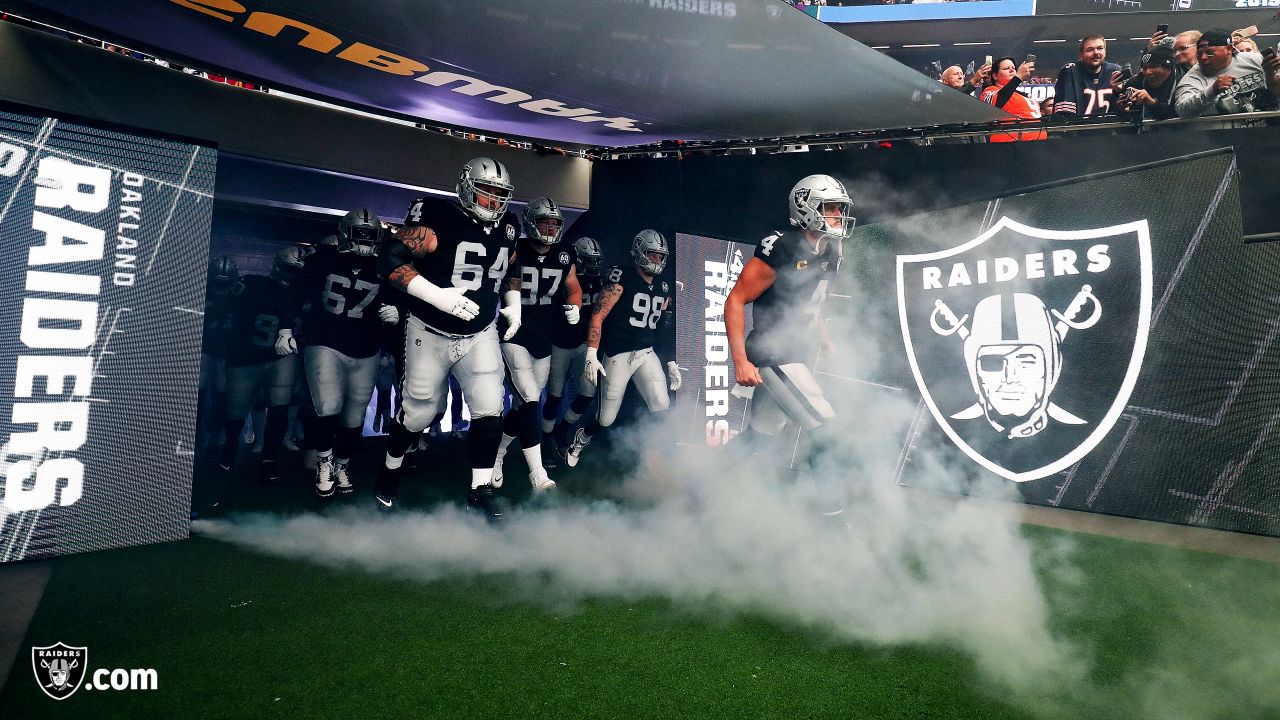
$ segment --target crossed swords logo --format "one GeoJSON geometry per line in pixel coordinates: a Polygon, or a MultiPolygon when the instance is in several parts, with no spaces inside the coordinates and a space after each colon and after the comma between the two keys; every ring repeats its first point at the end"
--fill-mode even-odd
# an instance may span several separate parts
{"type": "MultiPolygon", "coordinates": [[[[1102,310],[1101,303],[1093,293],[1091,286],[1086,284],[1079,291],[1063,313],[1053,309],[1048,311],[1057,321],[1052,326],[1053,355],[1057,357],[1057,349],[1070,330],[1085,330],[1094,326],[1100,319],[1102,310]],[[1092,307],[1091,315],[1083,320],[1077,320],[1088,305],[1092,307]]],[[[959,318],[943,300],[937,299],[929,321],[931,329],[940,336],[956,336],[966,342],[972,334],[967,324],[972,316],[967,314],[959,318]]],[[[976,382],[974,390],[978,397],[978,401],[948,417],[958,420],[971,420],[987,415],[987,405],[976,382]]],[[[1062,423],[1072,425],[1084,425],[1087,421],[1049,401],[1045,411],[1050,418],[1062,423]]],[[[1051,393],[1056,380],[1056,376],[1050,381],[1046,380],[1044,400],[1051,393]]],[[[1025,437],[1035,434],[1041,428],[1037,427],[1018,435],[1010,435],[1010,437],[1025,437]]],[[[1022,338],[1008,340],[1015,344],[1022,343],[1022,338]]],[[[992,425],[1003,430],[993,419],[988,418],[992,425]]]]}

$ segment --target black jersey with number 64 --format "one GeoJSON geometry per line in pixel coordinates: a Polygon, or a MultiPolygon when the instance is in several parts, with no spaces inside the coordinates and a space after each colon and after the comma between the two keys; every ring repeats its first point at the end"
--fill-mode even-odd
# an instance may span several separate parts
{"type": "Polygon", "coordinates": [[[756,249],[755,256],[776,272],[774,283],[752,303],[752,330],[746,339],[747,356],[757,367],[808,362],[819,334],[817,324],[830,280],[835,277],[841,258],[838,241],[828,240],[820,254],[800,231],[774,232],[763,239],[756,249]]]}
{"type": "Polygon", "coordinates": [[[658,326],[663,312],[667,310],[671,302],[671,286],[668,281],[659,277],[647,283],[636,267],[613,267],[606,273],[604,283],[606,288],[612,284],[621,284],[623,291],[605,317],[602,329],[601,351],[608,356],[654,346],[658,326]]]}
{"type": "Polygon", "coordinates": [[[413,203],[406,224],[424,226],[433,230],[438,240],[434,252],[419,254],[398,239],[391,238],[378,259],[379,276],[387,278],[401,265],[410,264],[419,275],[437,286],[456,288],[480,307],[479,314],[471,320],[463,320],[440,310],[417,298],[406,297],[403,305],[429,329],[438,333],[462,336],[474,335],[488,327],[495,319],[504,281],[514,271],[510,261],[518,233],[519,219],[509,210],[495,227],[487,228],[457,204],[438,198],[422,198],[413,203]]]}

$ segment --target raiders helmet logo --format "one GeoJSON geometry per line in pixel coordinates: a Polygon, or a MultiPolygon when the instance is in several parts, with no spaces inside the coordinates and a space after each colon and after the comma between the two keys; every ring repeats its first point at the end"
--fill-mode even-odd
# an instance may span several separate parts
{"type": "Polygon", "coordinates": [[[505,230],[506,236],[509,241],[515,240],[517,230],[515,226],[511,224],[505,225],[505,230]]]}
{"type": "Polygon", "coordinates": [[[1039,230],[1003,217],[979,237],[944,251],[897,257],[898,305],[904,344],[922,398],[949,439],[979,465],[1010,480],[1021,482],[1042,478],[1070,467],[1096,447],[1118,420],[1136,383],[1146,349],[1152,303],[1151,248],[1147,221],[1083,231],[1039,230]]]}
{"type": "Polygon", "coordinates": [[[71,696],[79,687],[86,673],[87,659],[87,647],[71,647],[60,642],[51,646],[32,648],[32,663],[36,681],[44,692],[55,700],[62,700],[71,696]]]}

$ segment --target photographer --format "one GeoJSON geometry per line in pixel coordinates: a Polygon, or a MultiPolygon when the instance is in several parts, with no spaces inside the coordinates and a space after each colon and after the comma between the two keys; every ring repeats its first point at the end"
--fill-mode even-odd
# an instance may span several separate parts
{"type": "MultiPolygon", "coordinates": [[[[1011,57],[1000,57],[994,64],[993,84],[983,90],[980,100],[1027,120],[1041,120],[1039,105],[1017,91],[1017,87],[1031,76],[1035,68],[1034,62],[1028,61],[1015,68],[1015,60],[1011,57]]],[[[1028,131],[995,133],[990,138],[990,142],[1005,142],[1043,140],[1047,137],[1045,130],[1032,130],[1028,131]]]]}
{"type": "Polygon", "coordinates": [[[1276,97],[1280,92],[1280,60],[1274,53],[1265,58],[1257,53],[1238,53],[1232,44],[1230,34],[1224,30],[1213,30],[1203,34],[1197,45],[1198,65],[1184,76],[1175,89],[1174,104],[1179,116],[1184,118],[1241,113],[1276,108],[1276,97]]]}
{"type": "Polygon", "coordinates": [[[1119,88],[1118,102],[1122,115],[1138,123],[1148,120],[1162,120],[1177,117],[1177,113],[1173,106],[1173,98],[1176,81],[1174,77],[1176,63],[1172,47],[1158,45],[1143,55],[1140,73],[1124,82],[1119,88]]]}

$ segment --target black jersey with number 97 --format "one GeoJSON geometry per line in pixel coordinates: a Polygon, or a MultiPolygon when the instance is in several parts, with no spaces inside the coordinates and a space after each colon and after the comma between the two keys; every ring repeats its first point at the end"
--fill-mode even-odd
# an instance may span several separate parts
{"type": "MultiPolygon", "coordinates": [[[[553,335],[557,318],[563,318],[563,305],[567,302],[565,281],[577,260],[572,245],[561,243],[552,246],[548,252],[539,254],[526,237],[517,244],[518,275],[521,280],[522,311],[520,328],[510,342],[524,346],[536,359],[550,355],[553,335]]],[[[499,326],[500,333],[505,329],[499,326]]]]}
{"type": "Polygon", "coordinates": [[[622,292],[606,316],[602,328],[601,351],[609,356],[653,346],[662,314],[670,305],[672,299],[670,282],[656,277],[652,283],[646,282],[636,267],[614,267],[607,272],[604,281],[606,288],[612,284],[621,284],[622,292]]]}

